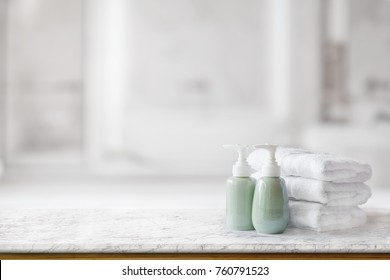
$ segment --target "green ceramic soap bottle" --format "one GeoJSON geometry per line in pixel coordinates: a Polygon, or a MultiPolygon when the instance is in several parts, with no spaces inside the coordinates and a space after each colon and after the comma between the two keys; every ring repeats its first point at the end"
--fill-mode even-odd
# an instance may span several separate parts
{"type": "Polygon", "coordinates": [[[252,170],[247,161],[247,156],[252,149],[250,146],[240,145],[224,145],[225,148],[229,148],[236,149],[238,153],[238,159],[232,168],[233,176],[227,179],[226,200],[226,223],[228,228],[234,230],[253,230],[254,228],[252,224],[252,206],[254,190],[256,185],[256,180],[250,177],[252,170]]]}
{"type": "Polygon", "coordinates": [[[252,222],[257,232],[262,233],[271,234],[282,233],[287,228],[290,218],[290,214],[288,202],[288,196],[284,181],[280,176],[280,168],[275,160],[276,145],[254,145],[255,150],[261,148],[267,150],[269,155],[267,160],[262,167],[261,177],[257,182],[253,199],[252,214],[252,222]]]}

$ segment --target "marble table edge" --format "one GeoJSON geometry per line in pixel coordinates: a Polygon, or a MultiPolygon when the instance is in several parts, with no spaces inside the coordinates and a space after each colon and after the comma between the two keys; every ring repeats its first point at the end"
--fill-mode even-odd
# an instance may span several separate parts
{"type": "Polygon", "coordinates": [[[223,246],[219,246],[208,244],[198,245],[168,245],[142,246],[144,245],[131,246],[123,244],[113,246],[107,245],[107,246],[63,245],[43,244],[27,246],[27,245],[22,246],[15,244],[7,244],[7,246],[0,246],[0,253],[390,253],[390,245],[350,245],[347,249],[341,245],[304,245],[300,244],[278,245],[245,245],[223,246]]]}

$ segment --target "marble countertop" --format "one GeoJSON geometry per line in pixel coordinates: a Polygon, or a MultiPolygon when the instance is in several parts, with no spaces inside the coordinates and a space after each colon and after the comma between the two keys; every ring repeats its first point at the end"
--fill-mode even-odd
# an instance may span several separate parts
{"type": "Polygon", "coordinates": [[[44,252],[59,253],[81,253],[85,252],[104,253],[166,253],[211,252],[218,253],[291,252],[390,252],[390,210],[368,210],[368,222],[362,227],[349,230],[321,233],[293,228],[288,228],[283,235],[259,235],[255,231],[241,232],[228,231],[224,225],[224,210],[167,210],[85,209],[2,209],[0,215],[0,252],[15,253],[19,252],[40,253],[44,252]]]}

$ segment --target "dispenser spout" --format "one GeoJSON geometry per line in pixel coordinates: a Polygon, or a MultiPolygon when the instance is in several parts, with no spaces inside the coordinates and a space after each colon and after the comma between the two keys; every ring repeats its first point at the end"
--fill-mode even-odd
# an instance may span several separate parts
{"type": "Polygon", "coordinates": [[[262,169],[262,173],[261,171],[262,176],[267,177],[279,177],[280,175],[280,167],[277,163],[276,158],[275,156],[278,145],[263,144],[259,144],[257,145],[253,145],[254,150],[255,149],[265,149],[268,153],[268,160],[263,164],[262,169]]]}
{"type": "Polygon", "coordinates": [[[234,178],[235,177],[248,177],[252,174],[252,169],[247,161],[247,157],[248,157],[250,152],[254,150],[253,149],[252,147],[248,145],[233,144],[226,144],[228,145],[223,145],[224,148],[235,149],[238,153],[238,157],[237,161],[233,166],[232,170],[234,178]]]}

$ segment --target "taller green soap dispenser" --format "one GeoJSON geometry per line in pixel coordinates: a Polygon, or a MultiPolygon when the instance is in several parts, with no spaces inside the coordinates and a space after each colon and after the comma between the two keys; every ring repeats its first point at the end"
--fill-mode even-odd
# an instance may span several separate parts
{"type": "Polygon", "coordinates": [[[280,176],[280,166],[276,163],[275,154],[277,145],[254,145],[254,149],[264,149],[268,151],[268,159],[262,166],[261,178],[257,182],[253,199],[252,214],[252,222],[257,232],[262,233],[271,234],[282,233],[287,228],[290,218],[290,214],[288,202],[288,196],[284,180],[280,176]]]}
{"type": "Polygon", "coordinates": [[[236,230],[253,230],[254,228],[252,224],[252,206],[254,190],[256,185],[256,180],[250,177],[252,169],[247,161],[247,157],[253,148],[249,146],[236,144],[238,145],[224,145],[225,148],[229,148],[237,150],[238,154],[238,160],[233,166],[232,170],[233,176],[227,179],[226,200],[226,224],[229,229],[236,230]]]}

